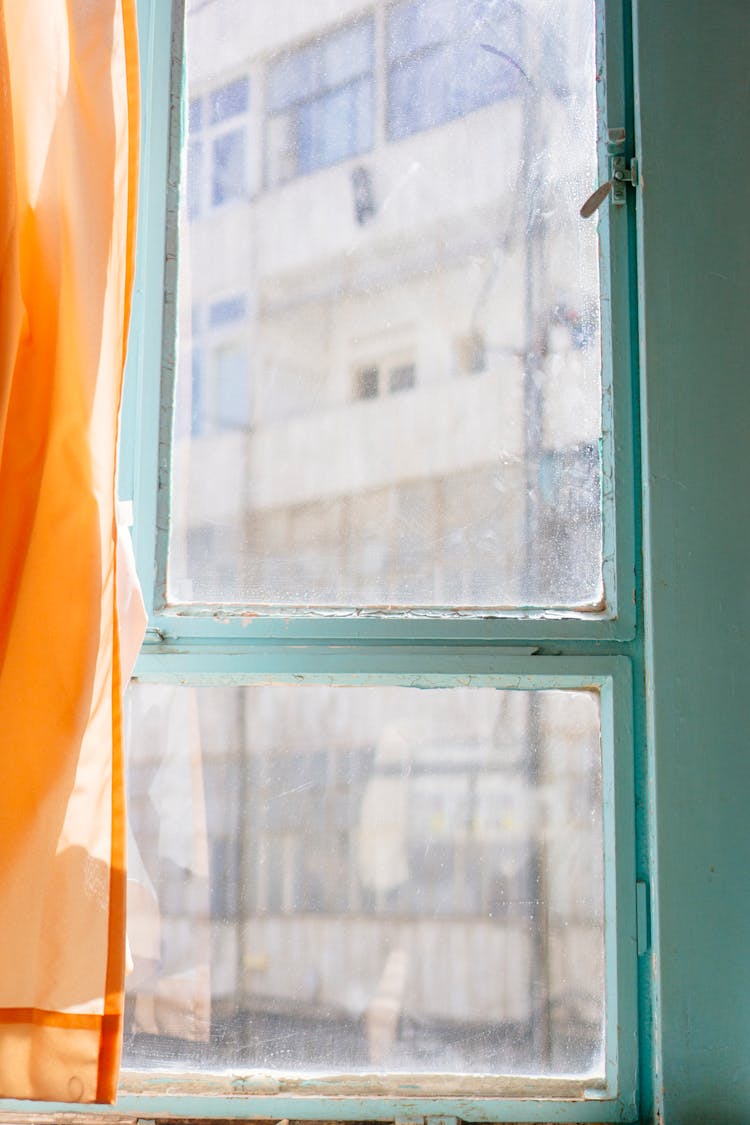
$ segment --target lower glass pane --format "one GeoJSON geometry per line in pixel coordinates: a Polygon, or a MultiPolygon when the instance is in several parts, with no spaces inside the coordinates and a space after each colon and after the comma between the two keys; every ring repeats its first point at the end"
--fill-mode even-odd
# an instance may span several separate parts
{"type": "Polygon", "coordinates": [[[576,1076],[596,1081],[604,1072],[603,851],[599,698],[595,691],[511,691],[488,688],[416,689],[392,687],[283,686],[232,688],[134,684],[128,698],[130,840],[128,922],[133,969],[128,979],[124,1066],[209,1071],[256,1068],[285,1073],[576,1076]]]}

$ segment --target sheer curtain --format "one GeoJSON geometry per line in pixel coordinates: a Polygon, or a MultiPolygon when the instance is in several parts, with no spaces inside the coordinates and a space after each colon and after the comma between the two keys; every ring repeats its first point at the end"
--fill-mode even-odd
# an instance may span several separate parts
{"type": "Polygon", "coordinates": [[[143,624],[143,609],[128,569],[118,574],[115,493],[117,429],[133,270],[138,146],[138,75],[135,0],[0,0],[0,110],[4,165],[0,185],[0,889],[0,1096],[57,1101],[112,1101],[115,1097],[121,1038],[124,961],[125,838],[121,722],[122,653],[132,660],[143,624]]]}

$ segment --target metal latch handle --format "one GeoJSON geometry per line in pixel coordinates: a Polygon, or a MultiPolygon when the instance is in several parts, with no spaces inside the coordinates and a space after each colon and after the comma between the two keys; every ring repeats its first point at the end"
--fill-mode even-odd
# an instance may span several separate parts
{"type": "Polygon", "coordinates": [[[612,178],[597,187],[593,193],[589,196],[581,207],[579,213],[582,218],[587,218],[594,214],[599,208],[607,197],[612,189],[615,180],[612,178]]]}

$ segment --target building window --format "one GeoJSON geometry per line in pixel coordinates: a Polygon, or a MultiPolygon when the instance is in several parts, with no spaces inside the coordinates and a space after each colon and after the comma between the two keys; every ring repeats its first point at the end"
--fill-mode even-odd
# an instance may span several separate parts
{"type": "Polygon", "coordinates": [[[245,76],[201,96],[190,99],[188,110],[188,136],[186,177],[188,214],[191,221],[210,210],[236,199],[246,198],[248,193],[247,150],[247,132],[250,97],[249,81],[245,76]]]}
{"type": "Polygon", "coordinates": [[[485,106],[517,94],[523,79],[523,63],[519,57],[519,7],[508,0],[497,3],[490,0],[406,0],[390,9],[387,21],[387,133],[390,140],[397,141],[419,131],[435,127],[485,106]],[[488,46],[500,52],[487,51],[488,46]]]}
{"type": "Polygon", "coordinates": [[[359,367],[355,373],[355,399],[374,399],[385,393],[397,393],[414,388],[416,384],[416,366],[414,362],[401,360],[359,367]]]}
{"type": "Polygon", "coordinates": [[[311,44],[278,57],[268,67],[266,83],[266,180],[271,187],[370,150],[374,142],[374,21],[370,18],[319,38],[311,44]]]}
{"type": "Polygon", "coordinates": [[[416,383],[416,366],[412,363],[396,365],[390,369],[388,379],[389,390],[391,393],[398,392],[410,389],[414,387],[416,383]]]}
{"type": "Polygon", "coordinates": [[[213,301],[204,309],[196,306],[192,315],[192,338],[189,342],[189,351],[181,356],[181,362],[190,364],[190,380],[182,379],[180,383],[182,396],[189,390],[190,402],[177,401],[178,433],[186,428],[180,420],[190,417],[190,434],[194,437],[213,432],[249,428],[251,421],[251,389],[249,355],[244,333],[246,306],[244,295],[213,301]]]}
{"type": "Polygon", "coordinates": [[[379,369],[375,366],[368,366],[359,369],[356,374],[355,394],[358,399],[368,399],[377,398],[379,391],[379,369]]]}

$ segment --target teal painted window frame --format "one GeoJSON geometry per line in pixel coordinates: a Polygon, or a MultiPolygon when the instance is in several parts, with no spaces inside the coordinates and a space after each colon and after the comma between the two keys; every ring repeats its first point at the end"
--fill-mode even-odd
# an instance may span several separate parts
{"type": "MultiPolygon", "coordinates": [[[[156,1076],[140,1094],[123,1094],[114,1107],[76,1107],[76,1113],[114,1121],[121,1117],[317,1119],[423,1121],[571,1122],[638,1121],[639,1083],[651,1046],[644,1015],[650,994],[643,957],[639,965],[635,883],[647,868],[643,826],[639,820],[641,759],[644,736],[643,664],[637,434],[637,348],[634,202],[603,209],[600,223],[603,336],[603,430],[604,580],[607,609],[599,613],[545,613],[532,608],[490,617],[475,613],[366,615],[349,613],[296,615],[280,610],[259,617],[236,608],[166,606],[166,554],[169,514],[170,407],[174,354],[163,325],[174,322],[177,194],[182,46],[167,0],[139,0],[143,108],[142,145],[143,154],[136,279],[122,424],[120,495],[135,502],[134,546],[149,617],[149,631],[135,671],[139,680],[154,682],[245,684],[307,681],[332,684],[399,684],[422,688],[468,686],[528,690],[551,688],[598,690],[601,699],[605,854],[606,1030],[606,1088],[587,1091],[583,1098],[290,1097],[251,1091],[241,1085],[232,1092],[175,1094],[156,1076]]],[[[632,147],[630,0],[600,0],[596,27],[602,80],[598,86],[602,119],[608,127],[624,127],[632,147]]],[[[69,1111],[63,1104],[0,1102],[0,1112],[46,1114],[69,1111]]],[[[610,176],[602,139],[600,163],[603,178],[610,176]]]]}

